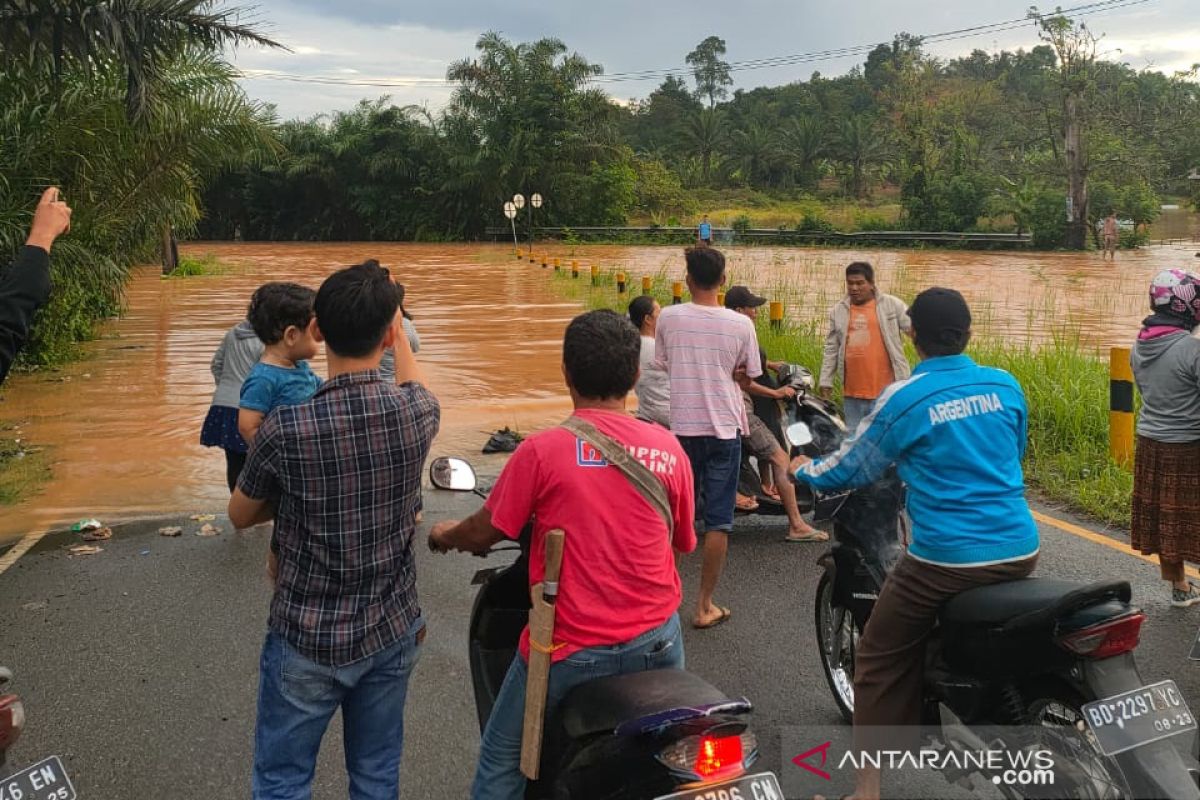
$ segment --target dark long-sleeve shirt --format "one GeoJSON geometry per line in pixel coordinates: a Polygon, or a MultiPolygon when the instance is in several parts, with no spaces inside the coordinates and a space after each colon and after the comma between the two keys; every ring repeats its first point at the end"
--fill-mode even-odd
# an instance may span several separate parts
{"type": "Polygon", "coordinates": [[[49,254],[40,247],[24,246],[10,267],[0,277],[0,385],[4,382],[17,355],[27,339],[35,312],[48,300],[50,293],[49,254]]]}

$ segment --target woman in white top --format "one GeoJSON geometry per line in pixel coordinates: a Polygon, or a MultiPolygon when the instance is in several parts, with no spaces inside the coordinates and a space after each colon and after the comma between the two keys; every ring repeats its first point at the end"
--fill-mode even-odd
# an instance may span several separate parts
{"type": "Polygon", "coordinates": [[[636,298],[630,303],[628,311],[631,322],[638,328],[641,335],[640,374],[634,389],[638,400],[637,418],[670,428],[670,390],[669,378],[665,370],[655,366],[655,334],[657,321],[661,308],[658,302],[648,294],[636,298]]]}

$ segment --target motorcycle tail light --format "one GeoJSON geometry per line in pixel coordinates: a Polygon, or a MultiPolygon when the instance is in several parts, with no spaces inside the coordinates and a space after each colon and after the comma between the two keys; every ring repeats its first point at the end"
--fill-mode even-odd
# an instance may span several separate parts
{"type": "Polygon", "coordinates": [[[1141,613],[1133,613],[1103,623],[1078,630],[1058,638],[1058,643],[1071,652],[1090,659],[1101,659],[1132,651],[1138,645],[1140,637],[1140,629],[1146,617],[1141,613]]]}
{"type": "Polygon", "coordinates": [[[16,742],[20,735],[24,725],[25,718],[23,705],[18,696],[11,694],[0,696],[0,755],[16,742]]]}
{"type": "Polygon", "coordinates": [[[658,753],[657,759],[673,773],[685,780],[706,783],[737,776],[743,773],[757,757],[757,739],[753,733],[747,730],[739,734],[690,736],[673,743],[658,753]]]}

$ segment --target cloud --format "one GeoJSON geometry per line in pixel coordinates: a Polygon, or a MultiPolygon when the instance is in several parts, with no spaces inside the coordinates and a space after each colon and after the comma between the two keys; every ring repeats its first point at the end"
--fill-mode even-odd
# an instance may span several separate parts
{"type": "MultiPolygon", "coordinates": [[[[360,98],[390,93],[397,102],[443,106],[452,92],[442,81],[449,63],[472,55],[479,34],[492,29],[517,42],[555,36],[592,61],[604,65],[607,74],[669,69],[685,77],[684,56],[701,40],[712,33],[726,38],[729,61],[744,61],[888,41],[898,32],[931,33],[1005,20],[1023,20],[1030,0],[978,0],[974,3],[946,4],[940,0],[911,0],[901,6],[892,0],[860,0],[852,6],[792,0],[658,0],[610,0],[606,3],[537,0],[412,2],[381,0],[335,3],[324,0],[259,0],[259,12],[270,33],[293,49],[291,53],[244,49],[235,54],[238,67],[345,80],[403,79],[414,85],[390,87],[314,85],[259,78],[244,82],[252,96],[278,104],[282,116],[306,116],[352,105],[360,98]]],[[[1121,48],[1120,58],[1136,68],[1185,69],[1200,58],[1200,25],[1190,7],[1195,0],[1153,0],[1087,18],[1094,31],[1107,33],[1103,49],[1121,48]]],[[[863,62],[863,54],[818,58],[782,66],[735,71],[735,87],[746,88],[807,80],[814,71],[836,76],[863,62]]],[[[1038,43],[1034,24],[1023,22],[1014,29],[931,44],[928,51],[947,59],[979,49],[1031,47],[1038,43]]],[[[662,79],[600,83],[603,88],[620,101],[646,96],[662,79]]]]}

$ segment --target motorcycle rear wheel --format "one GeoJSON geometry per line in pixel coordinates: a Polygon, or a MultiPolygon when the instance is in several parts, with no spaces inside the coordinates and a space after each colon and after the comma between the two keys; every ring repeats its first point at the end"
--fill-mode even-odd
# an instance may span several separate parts
{"type": "Polygon", "coordinates": [[[815,616],[816,635],[822,667],[833,698],[844,720],[848,723],[853,722],[854,699],[854,661],[858,640],[861,632],[848,609],[833,604],[833,581],[827,571],[822,576],[816,589],[815,616]]]}

